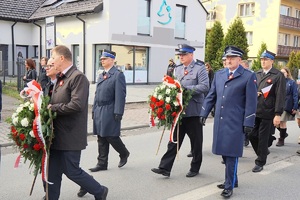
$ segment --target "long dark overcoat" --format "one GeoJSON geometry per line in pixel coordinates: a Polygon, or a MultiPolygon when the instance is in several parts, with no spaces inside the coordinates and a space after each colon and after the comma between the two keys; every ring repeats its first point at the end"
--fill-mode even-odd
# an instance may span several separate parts
{"type": "Polygon", "coordinates": [[[114,65],[106,74],[107,75],[100,74],[97,84],[93,107],[93,134],[102,136],[100,137],[115,136],[120,136],[121,122],[120,120],[115,120],[115,113],[122,116],[124,112],[126,93],[126,86],[125,77],[123,73],[118,70],[114,65]]]}
{"type": "Polygon", "coordinates": [[[243,128],[244,126],[253,127],[254,125],[257,100],[257,93],[256,78],[255,74],[245,69],[241,66],[239,66],[234,73],[232,79],[228,79],[228,69],[223,69],[216,72],[209,92],[204,101],[200,116],[207,117],[214,105],[216,105],[214,120],[213,141],[212,150],[213,154],[234,157],[241,157],[243,153],[243,147],[244,135],[243,128]]]}

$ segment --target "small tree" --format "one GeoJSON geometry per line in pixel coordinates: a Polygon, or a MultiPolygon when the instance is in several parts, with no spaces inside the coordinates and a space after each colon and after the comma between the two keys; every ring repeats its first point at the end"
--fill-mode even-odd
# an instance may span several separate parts
{"type": "Polygon", "coordinates": [[[216,21],[213,26],[211,30],[208,34],[207,37],[207,41],[205,51],[205,60],[206,62],[210,62],[212,64],[213,70],[215,70],[217,69],[215,65],[214,66],[214,62],[216,59],[218,50],[222,47],[222,43],[224,36],[223,29],[221,23],[218,21],[216,21]]]}
{"type": "Polygon", "coordinates": [[[261,68],[261,63],[260,59],[261,55],[267,48],[267,47],[266,43],[262,42],[261,46],[258,52],[257,57],[254,61],[252,65],[251,70],[256,71],[260,70],[261,68]]]}
{"type": "Polygon", "coordinates": [[[289,68],[294,79],[298,79],[299,73],[298,75],[298,70],[300,67],[300,52],[294,53],[296,52],[292,51],[289,56],[289,60],[287,64],[288,69],[289,68]]]}

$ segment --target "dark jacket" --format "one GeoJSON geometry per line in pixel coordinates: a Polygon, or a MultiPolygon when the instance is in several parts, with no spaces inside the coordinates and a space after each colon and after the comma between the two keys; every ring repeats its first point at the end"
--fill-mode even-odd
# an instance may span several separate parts
{"type": "Polygon", "coordinates": [[[2,110],[2,82],[0,79],[0,113],[2,110]]]}
{"type": "Polygon", "coordinates": [[[52,104],[51,110],[57,113],[57,116],[54,120],[54,138],[52,142],[51,148],[58,150],[81,150],[86,148],[87,144],[87,126],[88,106],[89,86],[89,82],[85,75],[81,72],[73,65],[62,78],[58,78],[51,97],[50,104],[52,104]]]}
{"type": "Polygon", "coordinates": [[[213,141],[212,150],[213,154],[234,157],[241,157],[243,153],[243,149],[244,133],[243,128],[244,126],[253,127],[254,125],[257,100],[257,87],[255,81],[255,74],[245,69],[241,66],[239,66],[234,73],[232,79],[228,79],[228,71],[227,67],[216,72],[209,92],[205,99],[200,115],[207,118],[211,110],[215,105],[215,111],[213,135],[213,141]]]}
{"type": "Polygon", "coordinates": [[[50,78],[46,75],[46,71],[42,66],[41,69],[39,73],[38,81],[41,86],[43,91],[45,91],[45,88],[47,84],[50,80],[50,78]]]}
{"type": "Polygon", "coordinates": [[[172,77],[174,72],[174,70],[176,66],[176,64],[174,63],[170,64],[169,64],[167,68],[167,75],[172,77]]]}
{"type": "Polygon", "coordinates": [[[30,69],[26,72],[25,76],[27,77],[24,79],[23,78],[24,82],[24,87],[27,87],[27,83],[33,80],[36,80],[37,78],[37,73],[35,69],[30,69]]]}
{"type": "Polygon", "coordinates": [[[125,105],[126,91],[126,83],[124,74],[120,71],[114,66],[104,75],[100,74],[97,84],[93,107],[93,134],[102,136],[100,137],[115,136],[120,136],[121,122],[120,117],[119,120],[115,119],[115,115],[122,116],[124,112],[125,105]]]}
{"type": "Polygon", "coordinates": [[[260,70],[256,73],[258,89],[258,92],[262,92],[262,89],[272,85],[271,89],[266,99],[263,95],[258,96],[258,100],[256,116],[260,118],[267,119],[273,119],[275,115],[280,115],[283,113],[284,109],[285,100],[286,92],[286,83],[284,75],[277,69],[273,67],[272,67],[269,72],[265,75],[263,75],[263,70],[260,70]]]}
{"type": "Polygon", "coordinates": [[[286,90],[285,105],[284,110],[289,113],[291,114],[292,112],[292,110],[297,110],[298,106],[298,96],[297,85],[295,81],[291,79],[287,78],[286,79],[286,90]]]}

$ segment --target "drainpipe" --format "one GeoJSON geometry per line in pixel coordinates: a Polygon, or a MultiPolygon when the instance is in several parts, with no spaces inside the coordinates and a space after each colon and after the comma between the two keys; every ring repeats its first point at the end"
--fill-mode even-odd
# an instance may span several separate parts
{"type": "Polygon", "coordinates": [[[42,27],[40,25],[33,21],[33,24],[39,27],[40,31],[40,44],[39,47],[40,45],[39,52],[39,56],[41,59],[42,55],[42,27]]]}
{"type": "Polygon", "coordinates": [[[86,27],[86,22],[82,19],[78,17],[80,16],[76,15],[76,18],[83,22],[83,74],[87,73],[86,72],[86,68],[85,66],[86,60],[86,29],[85,31],[86,27]]]}
{"type": "Polygon", "coordinates": [[[14,33],[14,27],[17,22],[14,22],[14,23],[11,27],[12,43],[12,58],[13,64],[12,68],[13,66],[12,70],[12,74],[14,77],[15,73],[15,70],[14,72],[15,66],[15,48],[14,33]]]}

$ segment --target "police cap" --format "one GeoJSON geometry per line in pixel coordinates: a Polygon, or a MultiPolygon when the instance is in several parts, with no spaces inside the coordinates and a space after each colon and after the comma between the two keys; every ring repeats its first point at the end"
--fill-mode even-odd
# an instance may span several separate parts
{"type": "Polygon", "coordinates": [[[115,59],[116,55],[117,54],[113,51],[108,50],[104,49],[102,52],[102,54],[100,58],[100,59],[105,58],[110,58],[115,59]]]}
{"type": "Polygon", "coordinates": [[[233,57],[242,57],[244,53],[244,51],[243,51],[237,47],[233,46],[229,45],[231,46],[227,46],[224,51],[224,57],[230,56],[233,57]]]}
{"type": "Polygon", "coordinates": [[[193,53],[195,50],[195,48],[186,44],[179,44],[178,47],[179,47],[177,55],[184,55],[189,53],[193,53]]]}
{"type": "Polygon", "coordinates": [[[275,58],[275,56],[276,54],[267,50],[265,50],[261,55],[260,59],[261,58],[268,58],[272,60],[276,59],[275,58]]]}

